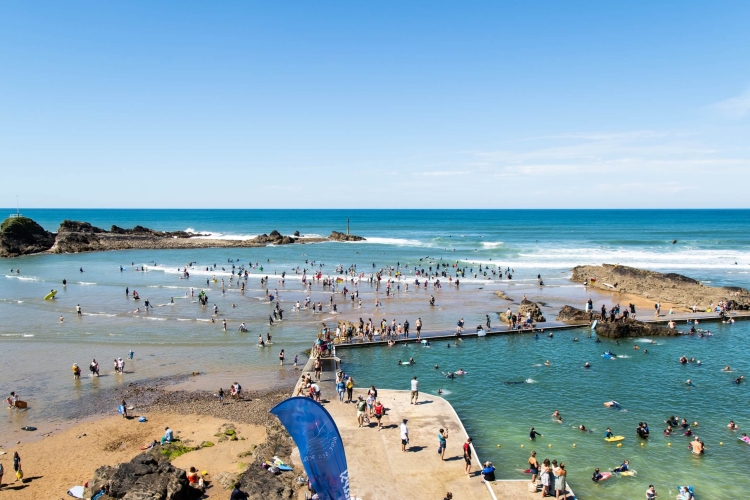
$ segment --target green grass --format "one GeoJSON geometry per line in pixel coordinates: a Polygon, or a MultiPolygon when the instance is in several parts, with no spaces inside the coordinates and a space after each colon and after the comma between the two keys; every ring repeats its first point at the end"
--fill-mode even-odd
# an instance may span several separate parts
{"type": "Polygon", "coordinates": [[[214,445],[214,443],[210,441],[205,441],[201,443],[200,448],[213,447],[214,445]]]}

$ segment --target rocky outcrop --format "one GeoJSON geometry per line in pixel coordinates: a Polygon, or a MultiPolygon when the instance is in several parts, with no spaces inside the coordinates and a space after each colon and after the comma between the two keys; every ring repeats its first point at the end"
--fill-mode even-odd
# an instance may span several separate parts
{"type": "Polygon", "coordinates": [[[36,222],[26,217],[13,217],[5,220],[0,226],[0,257],[11,257],[47,251],[53,246],[55,239],[55,235],[45,230],[36,222]]]}
{"type": "Polygon", "coordinates": [[[681,335],[678,330],[662,326],[652,323],[646,323],[631,319],[622,319],[614,322],[598,322],[595,331],[597,335],[605,337],[617,339],[627,337],[654,336],[672,336],[681,335]]]}
{"type": "MultiPolygon", "coordinates": [[[[525,321],[528,312],[531,318],[534,323],[543,322],[547,322],[538,304],[527,299],[523,299],[519,305],[516,314],[519,321],[525,321]]],[[[508,323],[507,314],[500,312],[500,319],[504,322],[508,323]]]]}
{"type": "Polygon", "coordinates": [[[595,320],[601,319],[601,314],[594,312],[588,312],[565,304],[561,309],[555,319],[569,324],[577,324],[590,323],[595,320]]]}
{"type": "Polygon", "coordinates": [[[295,446],[293,441],[284,428],[278,421],[274,420],[266,426],[267,437],[265,442],[253,451],[254,461],[242,475],[240,481],[243,490],[249,494],[249,500],[290,500],[297,497],[298,490],[305,484],[296,481],[297,476],[304,475],[302,466],[294,463],[295,471],[278,474],[273,474],[262,467],[265,462],[275,456],[280,458],[286,463],[290,463],[290,456],[295,446]]]}
{"type": "Polygon", "coordinates": [[[343,233],[336,231],[332,231],[328,239],[328,240],[333,241],[351,242],[352,241],[363,241],[367,240],[364,237],[343,233]]]}
{"type": "MultiPolygon", "coordinates": [[[[333,231],[330,238],[301,238],[284,235],[275,230],[268,234],[262,234],[252,239],[240,240],[208,239],[205,235],[180,231],[158,231],[137,225],[131,229],[126,229],[113,225],[109,231],[103,229],[86,222],[64,220],[55,234],[46,231],[33,220],[23,217],[13,217],[3,222],[0,234],[0,257],[10,257],[47,251],[51,253],[73,253],[114,250],[137,249],[165,249],[229,247],[261,247],[269,245],[303,244],[330,241],[363,241],[365,238],[333,231]]],[[[295,236],[300,234],[296,231],[295,236]]]]}
{"type": "Polygon", "coordinates": [[[498,297],[505,300],[510,301],[514,300],[513,299],[509,297],[502,291],[495,291],[494,294],[498,297]]]}
{"type": "Polygon", "coordinates": [[[113,467],[103,466],[96,470],[94,476],[89,482],[85,497],[90,498],[106,485],[110,486],[107,498],[129,500],[189,500],[198,499],[202,496],[200,491],[189,486],[185,471],[171,465],[159,452],[160,447],[156,446],[151,452],[138,455],[129,462],[119,464],[113,467]]]}
{"type": "Polygon", "coordinates": [[[251,240],[260,245],[266,245],[271,244],[278,245],[291,244],[296,242],[296,239],[293,237],[281,235],[278,231],[274,230],[269,234],[263,234],[251,240]]]}
{"type": "Polygon", "coordinates": [[[736,287],[715,287],[707,286],[694,279],[675,273],[661,273],[618,265],[604,264],[600,266],[578,266],[573,269],[572,282],[587,283],[590,287],[609,292],[629,293],[656,301],[672,303],[688,309],[696,304],[700,310],[704,310],[723,301],[729,303],[734,308],[747,308],[750,304],[750,293],[747,289],[736,287]]]}

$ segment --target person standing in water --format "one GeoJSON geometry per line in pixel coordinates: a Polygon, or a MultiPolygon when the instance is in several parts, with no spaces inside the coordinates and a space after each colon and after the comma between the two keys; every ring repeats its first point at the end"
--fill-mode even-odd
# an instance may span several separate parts
{"type": "Polygon", "coordinates": [[[279,354],[280,366],[282,366],[284,362],[285,356],[284,349],[282,349],[279,354]]]}

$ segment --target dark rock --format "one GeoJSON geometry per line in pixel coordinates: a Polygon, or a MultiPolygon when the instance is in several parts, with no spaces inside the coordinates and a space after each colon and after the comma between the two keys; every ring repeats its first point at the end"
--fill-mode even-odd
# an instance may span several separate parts
{"type": "Polygon", "coordinates": [[[138,455],[129,462],[119,464],[113,467],[103,466],[96,470],[94,476],[89,482],[89,487],[86,492],[88,499],[100,490],[102,486],[109,485],[109,497],[118,499],[131,500],[191,500],[201,498],[201,493],[197,489],[190,487],[184,470],[172,466],[160,453],[160,447],[156,446],[151,452],[138,455]]]}
{"type": "Polygon", "coordinates": [[[89,233],[96,234],[107,232],[102,229],[94,226],[89,223],[69,220],[64,220],[58,229],[58,234],[65,232],[89,233]]]}
{"type": "Polygon", "coordinates": [[[682,334],[677,330],[651,323],[646,323],[631,319],[622,319],[614,322],[598,322],[595,331],[597,335],[609,338],[613,338],[617,339],[627,337],[654,336],[676,336],[682,334]]]}
{"type": "Polygon", "coordinates": [[[273,238],[278,238],[282,236],[277,230],[273,230],[270,234],[269,236],[273,238]]]}
{"type": "Polygon", "coordinates": [[[47,251],[53,246],[55,239],[55,235],[45,230],[37,223],[31,219],[26,217],[13,217],[5,220],[0,226],[0,257],[11,257],[47,251]]]}
{"type": "Polygon", "coordinates": [[[293,236],[298,237],[300,237],[300,233],[298,230],[294,232],[293,235],[293,236]]]}
{"type": "MultiPolygon", "coordinates": [[[[540,307],[534,302],[524,299],[519,305],[517,311],[517,317],[519,322],[525,321],[527,312],[531,312],[531,318],[534,323],[545,322],[546,318],[544,317],[540,307]]],[[[501,313],[500,318],[503,322],[508,323],[507,314],[501,313]]]]}
{"type": "Polygon", "coordinates": [[[328,239],[334,241],[365,241],[364,237],[348,234],[343,233],[336,231],[332,231],[328,239]]]}
{"type": "Polygon", "coordinates": [[[266,441],[259,446],[253,453],[255,459],[249,468],[241,475],[240,480],[242,490],[248,492],[250,500],[290,500],[297,497],[296,493],[302,485],[295,480],[299,473],[285,472],[281,474],[274,474],[261,467],[266,460],[276,456],[288,463],[288,459],[294,447],[294,442],[280,423],[274,419],[266,425],[267,436],[266,441]]]}

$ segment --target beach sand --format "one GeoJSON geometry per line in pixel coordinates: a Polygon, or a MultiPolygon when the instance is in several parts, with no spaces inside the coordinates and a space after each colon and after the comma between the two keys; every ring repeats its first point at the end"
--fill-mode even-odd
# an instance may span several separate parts
{"type": "MultiPolygon", "coordinates": [[[[30,500],[44,498],[67,499],[66,491],[72,486],[82,485],[93,476],[94,471],[99,467],[128,461],[140,453],[142,446],[163,435],[165,426],[170,426],[185,445],[196,446],[205,441],[215,442],[215,446],[194,451],[176,458],[172,464],[184,469],[193,466],[212,475],[222,471],[239,472],[240,452],[251,449],[265,440],[265,426],[234,423],[237,435],[245,440],[219,442],[215,435],[228,423],[226,419],[203,415],[180,415],[172,413],[148,413],[148,422],[140,423],[135,419],[126,420],[118,415],[80,424],[39,440],[4,449],[5,455],[0,456],[0,462],[5,467],[4,485],[0,492],[0,499],[30,500]],[[14,482],[12,458],[14,451],[18,451],[21,457],[26,483],[14,482]]],[[[209,490],[212,498],[228,498],[229,494],[217,484],[209,490]]]]}

